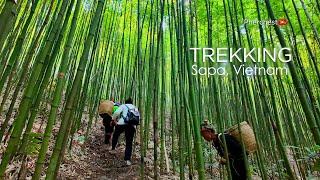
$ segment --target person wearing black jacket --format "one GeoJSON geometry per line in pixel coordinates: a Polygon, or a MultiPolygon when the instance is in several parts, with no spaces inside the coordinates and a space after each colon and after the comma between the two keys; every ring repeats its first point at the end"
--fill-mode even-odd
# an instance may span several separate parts
{"type": "Polygon", "coordinates": [[[210,127],[206,121],[205,123],[201,125],[201,134],[204,138],[206,140],[213,143],[213,145],[218,152],[219,156],[221,156],[222,159],[221,159],[220,163],[224,163],[226,160],[226,152],[228,152],[228,155],[230,167],[232,178],[232,180],[246,180],[247,178],[247,170],[245,164],[243,150],[239,141],[237,140],[232,136],[226,133],[217,134],[214,129],[215,128],[210,127]],[[226,144],[227,150],[224,148],[223,143],[223,136],[224,136],[226,144]]]}

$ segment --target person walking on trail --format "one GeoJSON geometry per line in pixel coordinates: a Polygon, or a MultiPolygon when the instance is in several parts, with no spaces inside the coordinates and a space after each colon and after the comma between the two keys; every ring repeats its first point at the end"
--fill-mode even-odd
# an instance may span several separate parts
{"type": "Polygon", "coordinates": [[[222,164],[226,164],[226,152],[228,152],[229,163],[232,177],[232,180],[246,180],[247,178],[247,170],[245,164],[243,150],[239,141],[237,140],[232,136],[226,133],[223,133],[217,134],[212,126],[206,121],[201,125],[201,134],[205,140],[206,140],[213,143],[213,145],[218,152],[221,158],[219,162],[222,164]],[[223,137],[224,135],[226,144],[227,150],[225,150],[222,142],[222,135],[223,137]]]}
{"type": "Polygon", "coordinates": [[[111,100],[102,100],[99,107],[99,114],[102,119],[103,117],[103,124],[105,132],[105,136],[104,143],[106,144],[110,144],[110,141],[114,128],[111,124],[112,119],[112,115],[114,107],[114,102],[111,100]]]}
{"type": "Polygon", "coordinates": [[[130,98],[125,101],[125,104],[119,106],[119,107],[114,113],[112,117],[113,122],[116,123],[115,130],[112,139],[112,145],[111,154],[116,154],[115,149],[118,142],[118,138],[124,131],[125,135],[125,139],[126,143],[124,160],[125,160],[126,165],[130,166],[132,164],[131,162],[132,148],[133,140],[136,130],[134,126],[139,125],[140,115],[138,109],[134,106],[131,98],[130,98]]]}
{"type": "Polygon", "coordinates": [[[112,134],[114,130],[114,126],[112,123],[112,114],[117,110],[120,105],[119,103],[115,103],[113,99],[111,100],[102,100],[99,107],[99,114],[102,119],[103,117],[103,124],[105,132],[105,136],[104,141],[105,144],[110,144],[112,134]]]}

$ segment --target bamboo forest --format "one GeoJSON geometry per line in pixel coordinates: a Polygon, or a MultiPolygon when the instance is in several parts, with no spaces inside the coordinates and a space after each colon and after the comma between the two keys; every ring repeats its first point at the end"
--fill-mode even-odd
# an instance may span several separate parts
{"type": "Polygon", "coordinates": [[[183,179],[282,180],[320,180],[320,25],[320,0],[0,0],[0,179],[100,179],[104,180],[113,179],[127,180],[136,179],[183,179]]]}

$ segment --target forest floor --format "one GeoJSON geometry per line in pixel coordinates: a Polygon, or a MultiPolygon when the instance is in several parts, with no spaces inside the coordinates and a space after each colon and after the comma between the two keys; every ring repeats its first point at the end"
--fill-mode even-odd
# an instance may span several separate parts
{"type": "MultiPolygon", "coordinates": [[[[119,143],[116,149],[116,155],[110,154],[110,145],[104,144],[104,130],[102,124],[100,121],[95,125],[93,125],[92,129],[87,141],[82,144],[80,140],[84,137],[80,131],[75,137],[73,142],[72,149],[66,156],[60,167],[58,179],[84,179],[115,180],[113,179],[122,180],[128,180],[126,179],[135,180],[140,178],[140,146],[137,137],[134,142],[134,146],[132,158],[132,166],[126,166],[124,159],[123,161],[125,147],[124,138],[124,134],[121,135],[119,139],[119,143]]],[[[145,179],[152,179],[153,173],[152,174],[153,167],[151,163],[153,158],[151,153],[147,153],[147,157],[145,158],[147,161],[145,169],[145,179]]],[[[176,176],[171,173],[161,175],[161,179],[180,179],[176,176]]]]}
{"type": "MultiPolygon", "coordinates": [[[[73,147],[71,151],[66,156],[63,162],[60,167],[58,179],[102,179],[100,180],[109,179],[130,179],[134,180],[139,178],[139,160],[137,157],[138,153],[134,151],[132,160],[133,164],[130,166],[126,166],[123,159],[125,146],[122,142],[118,145],[117,150],[117,154],[114,155],[109,153],[110,146],[105,144],[104,143],[104,130],[97,125],[93,127],[93,128],[89,138],[84,144],[79,143],[79,141],[75,140],[73,142],[73,147]]],[[[78,136],[78,140],[81,136],[78,136]]]]}
{"type": "MultiPolygon", "coordinates": [[[[124,138],[124,134],[121,135],[119,139],[119,143],[116,148],[116,155],[110,154],[110,145],[104,144],[104,130],[101,122],[99,118],[96,125],[93,125],[92,129],[87,141],[82,144],[81,141],[83,136],[81,131],[78,132],[73,141],[72,149],[65,157],[60,167],[58,179],[80,179],[119,180],[133,180],[140,179],[140,146],[138,138],[135,138],[132,159],[132,166],[125,166],[124,155],[125,145],[124,138]]],[[[153,160],[152,153],[149,152],[145,158],[145,179],[153,179],[153,160]]],[[[170,171],[169,173],[161,174],[160,179],[170,180],[179,179],[179,176],[173,175],[170,171]]]]}
{"type": "MultiPolygon", "coordinates": [[[[126,166],[124,159],[123,161],[125,146],[124,139],[124,135],[121,135],[119,139],[119,143],[117,147],[117,153],[114,155],[109,153],[110,146],[105,144],[104,143],[104,130],[100,122],[93,126],[87,141],[84,143],[84,132],[80,129],[74,136],[71,149],[66,150],[66,153],[62,163],[61,163],[57,179],[63,180],[68,179],[72,180],[75,179],[79,180],[82,179],[117,180],[128,180],[126,179],[135,180],[140,178],[140,156],[139,143],[135,142],[132,158],[132,166],[126,166]]],[[[18,179],[18,174],[20,170],[21,160],[16,157],[9,165],[6,172],[6,179],[18,179]]],[[[153,179],[152,166],[153,159],[151,153],[148,153],[146,159],[145,175],[146,179],[153,179]]],[[[28,156],[27,171],[27,175],[25,179],[31,179],[36,164],[37,156],[28,156]]],[[[161,175],[161,179],[180,179],[176,176],[171,173],[161,175]]],[[[52,141],[47,154],[50,155],[55,144],[52,141]]],[[[32,131],[37,132],[40,125],[36,123],[32,131]]],[[[1,158],[5,145],[1,144],[0,158],[1,158]]],[[[57,134],[58,129],[56,126],[52,135],[57,134]]],[[[48,165],[49,159],[47,156],[46,166],[48,165]]],[[[45,166],[43,173],[45,172],[46,168],[45,166]]],[[[44,179],[44,173],[41,179],[44,179]]]]}

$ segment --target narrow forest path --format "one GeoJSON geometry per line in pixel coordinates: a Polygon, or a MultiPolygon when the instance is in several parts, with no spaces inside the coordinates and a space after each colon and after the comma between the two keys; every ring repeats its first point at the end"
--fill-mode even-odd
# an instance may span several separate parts
{"type": "Polygon", "coordinates": [[[134,180],[139,178],[139,159],[137,159],[138,152],[136,150],[133,154],[132,160],[133,164],[130,166],[126,166],[123,159],[125,146],[124,143],[123,138],[119,138],[119,144],[117,148],[117,154],[113,155],[109,153],[110,146],[104,144],[104,131],[100,123],[98,123],[91,128],[93,128],[89,136],[87,141],[83,144],[79,144],[78,138],[84,136],[77,136],[73,142],[74,146],[71,152],[65,156],[64,162],[61,164],[59,172],[58,179],[97,179],[102,180],[113,179],[121,180],[127,179],[134,180]]]}

